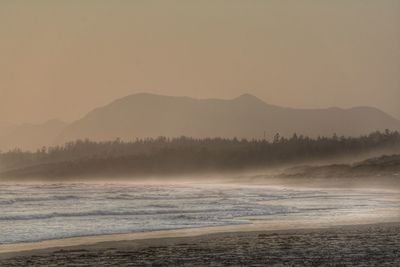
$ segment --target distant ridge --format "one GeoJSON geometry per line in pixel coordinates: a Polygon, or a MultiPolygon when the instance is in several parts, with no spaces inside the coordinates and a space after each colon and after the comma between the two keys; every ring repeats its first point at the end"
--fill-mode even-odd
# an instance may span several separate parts
{"type": "Polygon", "coordinates": [[[15,148],[20,148],[26,150],[35,150],[43,146],[47,146],[53,143],[55,139],[58,135],[62,133],[63,130],[68,124],[59,120],[53,119],[41,124],[30,124],[12,125],[0,126],[0,150],[11,150],[15,148]]]}
{"type": "Polygon", "coordinates": [[[247,138],[263,138],[265,132],[268,139],[277,133],[288,137],[296,133],[312,137],[321,136],[330,136],[334,134],[348,136],[357,136],[379,130],[400,130],[400,121],[375,108],[369,107],[356,107],[348,109],[335,108],[319,109],[301,109],[287,108],[271,105],[250,94],[244,94],[231,100],[219,99],[196,99],[188,97],[172,96],[167,96],[145,93],[137,93],[118,99],[105,106],[95,109],[80,119],[67,126],[57,138],[57,144],[72,140],[88,138],[94,140],[112,140],[118,138],[125,140],[161,136],[174,137],[183,135],[198,138],[210,137],[247,138]]]}

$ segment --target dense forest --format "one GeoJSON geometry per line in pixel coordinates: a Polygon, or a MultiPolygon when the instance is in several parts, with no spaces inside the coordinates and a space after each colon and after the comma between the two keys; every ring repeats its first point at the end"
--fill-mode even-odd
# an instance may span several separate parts
{"type": "Polygon", "coordinates": [[[160,137],[155,139],[140,139],[130,142],[125,142],[118,140],[103,142],[93,142],[89,140],[81,140],[67,143],[63,146],[45,147],[35,152],[22,151],[18,149],[0,153],[0,168],[2,177],[24,176],[53,177],[128,175],[138,175],[167,174],[214,171],[239,170],[254,168],[264,168],[297,162],[305,162],[318,159],[326,159],[338,156],[350,156],[380,150],[400,151],[400,132],[387,131],[383,132],[374,132],[366,136],[354,137],[339,137],[335,135],[331,137],[321,137],[313,139],[303,136],[294,135],[289,139],[276,134],[272,141],[262,140],[245,140],[217,138],[196,139],[187,137],[171,138],[160,137]]]}

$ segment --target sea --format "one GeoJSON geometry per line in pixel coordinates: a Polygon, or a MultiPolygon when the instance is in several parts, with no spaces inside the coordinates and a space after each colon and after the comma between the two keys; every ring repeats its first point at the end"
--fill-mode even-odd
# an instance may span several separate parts
{"type": "Polygon", "coordinates": [[[0,184],[0,244],[11,244],[73,237],[176,229],[233,225],[250,225],[258,221],[281,222],[289,221],[295,224],[299,221],[318,222],[323,218],[331,224],[340,223],[343,218],[355,218],[360,222],[389,221],[400,214],[400,192],[392,190],[368,189],[308,188],[281,186],[231,184],[161,183],[148,184],[132,183],[78,183],[12,184],[0,184]]]}

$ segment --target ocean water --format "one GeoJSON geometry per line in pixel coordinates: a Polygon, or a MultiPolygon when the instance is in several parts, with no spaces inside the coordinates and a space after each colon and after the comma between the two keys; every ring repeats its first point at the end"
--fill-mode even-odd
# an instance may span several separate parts
{"type": "Polygon", "coordinates": [[[251,223],[258,219],[266,220],[304,218],[336,218],[369,214],[379,218],[392,214],[400,214],[400,194],[394,191],[351,189],[311,189],[249,185],[152,184],[30,184],[0,184],[0,244],[20,243],[80,236],[187,228],[251,223]]]}

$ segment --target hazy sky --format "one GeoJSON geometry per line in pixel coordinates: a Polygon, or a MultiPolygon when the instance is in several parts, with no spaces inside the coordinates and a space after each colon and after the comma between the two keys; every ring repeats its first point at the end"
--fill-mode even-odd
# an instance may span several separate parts
{"type": "Polygon", "coordinates": [[[400,119],[400,0],[244,0],[150,1],[95,0],[36,1],[1,0],[0,5],[0,123],[41,122],[55,117],[70,121],[78,118],[90,110],[125,95],[137,92],[150,92],[171,95],[183,95],[205,98],[211,97],[232,98],[245,92],[254,94],[271,104],[298,107],[315,107],[369,105],[378,107],[400,119]]]}

